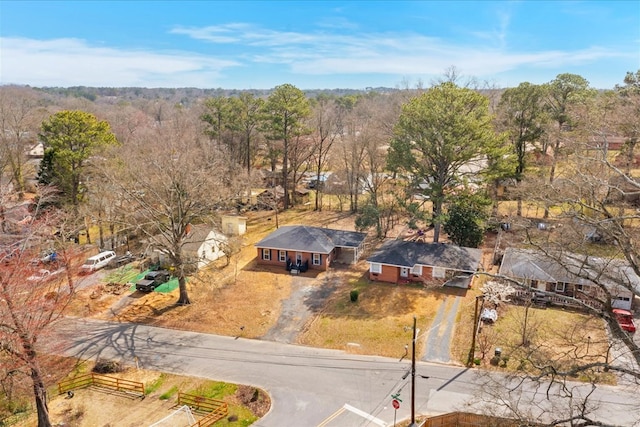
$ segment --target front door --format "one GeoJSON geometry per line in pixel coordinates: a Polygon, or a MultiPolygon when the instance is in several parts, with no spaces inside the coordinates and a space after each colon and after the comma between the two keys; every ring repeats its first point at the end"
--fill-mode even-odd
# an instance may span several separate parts
{"type": "Polygon", "coordinates": [[[409,273],[409,269],[405,267],[401,267],[400,272],[400,276],[404,278],[407,278],[409,273]]]}

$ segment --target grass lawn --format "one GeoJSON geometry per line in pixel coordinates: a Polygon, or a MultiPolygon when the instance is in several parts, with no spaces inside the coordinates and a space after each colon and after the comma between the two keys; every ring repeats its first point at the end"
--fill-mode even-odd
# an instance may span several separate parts
{"type": "Polygon", "coordinates": [[[131,263],[118,268],[110,272],[106,275],[104,280],[108,283],[110,282],[119,283],[135,283],[142,276],[147,272],[141,274],[135,263],[131,263]]]}
{"type": "MultiPolygon", "coordinates": [[[[517,371],[538,372],[538,367],[551,365],[560,370],[567,370],[576,365],[597,362],[604,362],[607,356],[609,342],[602,319],[573,311],[556,308],[545,309],[532,307],[527,311],[524,306],[506,305],[499,309],[499,320],[493,325],[482,325],[477,341],[475,357],[481,359],[481,364],[486,367],[491,367],[491,360],[497,347],[501,348],[502,354],[498,369],[517,371]]],[[[615,377],[610,374],[590,372],[598,381],[606,383],[615,383],[615,377]]],[[[574,378],[585,380],[587,376],[574,378]]]]}
{"type": "MultiPolygon", "coordinates": [[[[338,290],[327,303],[325,310],[316,317],[303,334],[300,340],[302,344],[319,347],[341,349],[360,354],[369,354],[401,358],[405,353],[404,346],[411,343],[413,316],[417,316],[417,325],[423,332],[428,330],[440,304],[446,296],[445,292],[427,291],[421,286],[384,284],[375,282],[371,283],[364,279],[350,281],[349,285],[338,290]],[[357,302],[350,302],[350,291],[357,288],[359,294],[357,302]]],[[[417,351],[421,354],[424,350],[424,336],[418,343],[417,351]]]]}

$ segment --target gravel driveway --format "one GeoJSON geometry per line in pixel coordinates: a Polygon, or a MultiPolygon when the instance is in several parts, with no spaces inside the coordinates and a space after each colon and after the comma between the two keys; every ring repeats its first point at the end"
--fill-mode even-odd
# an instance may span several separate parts
{"type": "Polygon", "coordinates": [[[299,276],[293,278],[292,286],[293,290],[289,298],[283,302],[281,314],[277,322],[261,339],[283,343],[296,343],[298,335],[302,332],[305,325],[310,318],[315,314],[321,311],[328,297],[336,290],[338,285],[336,276],[330,272],[322,274],[322,279],[299,276]]]}

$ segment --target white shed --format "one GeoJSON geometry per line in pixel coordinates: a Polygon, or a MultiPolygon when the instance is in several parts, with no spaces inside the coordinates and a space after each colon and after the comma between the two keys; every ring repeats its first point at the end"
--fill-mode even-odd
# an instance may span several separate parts
{"type": "Polygon", "coordinates": [[[246,234],[246,224],[247,218],[245,217],[233,215],[223,215],[222,218],[222,230],[225,234],[233,236],[238,236],[246,234]]]}

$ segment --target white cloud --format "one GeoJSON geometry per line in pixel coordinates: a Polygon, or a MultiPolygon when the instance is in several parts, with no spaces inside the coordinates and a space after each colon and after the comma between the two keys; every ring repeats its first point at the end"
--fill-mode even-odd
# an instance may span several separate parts
{"type": "Polygon", "coordinates": [[[157,86],[172,87],[187,86],[208,87],[215,86],[223,70],[239,65],[237,61],[221,60],[192,53],[176,52],[151,52],[139,50],[125,50],[108,47],[89,46],[85,41],[75,39],[36,40],[23,38],[0,38],[1,48],[1,73],[2,83],[28,84],[34,86],[133,86],[152,87],[157,86]],[[185,80],[185,76],[190,76],[189,80],[185,80]]]}
{"type": "Polygon", "coordinates": [[[498,30],[490,34],[476,34],[479,41],[489,37],[497,42],[498,48],[488,47],[480,42],[473,45],[459,45],[437,38],[411,33],[365,33],[348,35],[319,32],[315,33],[281,32],[261,29],[245,24],[233,24],[200,28],[182,28],[172,32],[212,43],[228,43],[241,44],[246,48],[245,57],[254,62],[280,64],[288,64],[294,72],[318,75],[327,74],[381,73],[386,74],[420,74],[441,73],[443,69],[452,64],[481,75],[503,72],[520,67],[542,67],[552,65],[558,68],[615,57],[624,57],[623,53],[597,47],[586,48],[578,51],[560,51],[552,50],[533,52],[512,52],[504,48],[510,20],[509,14],[502,12],[500,17],[498,30]]]}
{"type": "MultiPolygon", "coordinates": [[[[212,50],[210,45],[226,54],[228,59],[220,59],[195,52],[175,51],[158,52],[89,45],[86,41],[75,39],[37,40],[22,38],[1,38],[0,77],[3,83],[29,84],[35,86],[84,86],[207,87],[245,88],[257,82],[279,84],[286,80],[314,79],[322,87],[320,76],[337,83],[340,75],[346,81],[353,81],[353,77],[359,74],[390,79],[388,85],[392,86],[404,78],[428,78],[439,75],[453,64],[466,75],[487,78],[514,73],[531,76],[527,80],[535,81],[541,70],[563,72],[569,72],[571,67],[599,65],[614,58],[628,59],[632,54],[599,47],[589,47],[576,51],[551,50],[532,52],[518,52],[504,48],[509,22],[509,14],[504,14],[492,39],[499,41],[489,48],[482,39],[486,35],[478,35],[476,43],[464,45],[415,33],[360,33],[340,34],[328,32],[280,32],[241,23],[202,27],[181,27],[170,30],[172,34],[206,42],[202,52],[212,50]]],[[[369,82],[363,81],[362,86],[370,86],[369,82]]]]}

